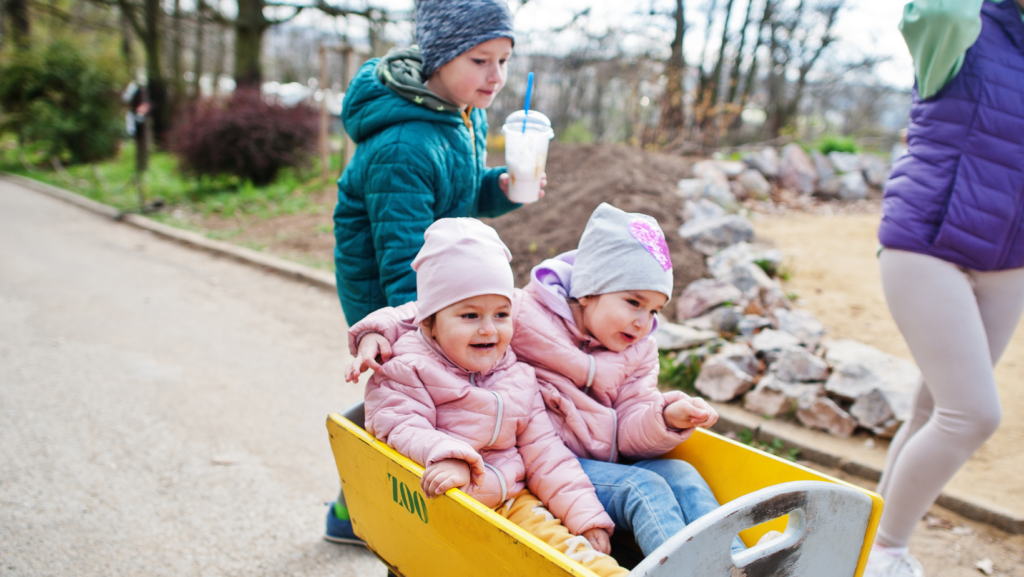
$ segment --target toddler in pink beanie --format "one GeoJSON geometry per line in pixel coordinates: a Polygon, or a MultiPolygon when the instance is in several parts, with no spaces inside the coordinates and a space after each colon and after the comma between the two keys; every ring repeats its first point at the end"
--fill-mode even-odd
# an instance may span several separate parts
{"type": "Polygon", "coordinates": [[[425,467],[420,487],[429,499],[456,487],[601,576],[626,575],[626,571],[606,555],[614,526],[574,454],[564,444],[548,416],[533,367],[519,361],[509,346],[513,335],[512,300],[514,285],[510,254],[493,229],[473,218],[439,219],[426,230],[424,245],[412,264],[417,273],[416,330],[408,331],[394,343],[391,359],[373,374],[365,394],[366,430],[396,450],[425,467]]]}

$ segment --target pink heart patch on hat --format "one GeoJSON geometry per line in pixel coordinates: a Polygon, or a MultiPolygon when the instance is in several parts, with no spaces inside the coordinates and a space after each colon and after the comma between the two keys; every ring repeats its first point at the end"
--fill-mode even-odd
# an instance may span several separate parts
{"type": "Polygon", "coordinates": [[[629,228],[631,235],[641,243],[646,249],[658,262],[662,267],[664,271],[668,271],[672,269],[672,265],[669,250],[664,235],[661,230],[645,220],[637,219],[630,223],[629,228]]]}

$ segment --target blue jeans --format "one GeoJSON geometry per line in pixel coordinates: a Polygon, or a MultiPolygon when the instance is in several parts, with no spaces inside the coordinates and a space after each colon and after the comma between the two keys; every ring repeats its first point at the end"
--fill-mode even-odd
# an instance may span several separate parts
{"type": "MultiPolygon", "coordinates": [[[[690,523],[720,506],[710,488],[693,466],[684,461],[674,459],[648,460],[629,465],[583,459],[578,459],[596,490],[597,496],[618,529],[631,530],[645,557],[690,523]]],[[[745,549],[738,536],[732,547],[733,552],[745,549]]]]}

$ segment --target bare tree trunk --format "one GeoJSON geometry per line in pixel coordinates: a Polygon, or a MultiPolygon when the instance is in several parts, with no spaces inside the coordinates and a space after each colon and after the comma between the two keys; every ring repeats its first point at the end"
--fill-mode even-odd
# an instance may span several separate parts
{"type": "Polygon", "coordinates": [[[735,102],[739,87],[740,73],[742,62],[745,57],[744,51],[746,43],[747,32],[751,22],[751,17],[754,0],[748,0],[743,24],[741,30],[739,42],[734,59],[733,65],[729,75],[729,79],[728,94],[725,101],[730,104],[735,102]]]}
{"type": "Polygon", "coordinates": [[[666,68],[667,84],[663,97],[660,121],[660,131],[668,143],[675,140],[684,124],[685,118],[683,95],[683,85],[686,64],[683,52],[683,45],[685,29],[684,7],[683,0],[677,0],[674,14],[675,26],[675,32],[671,47],[671,53],[666,68]]]}
{"type": "Polygon", "coordinates": [[[718,55],[715,66],[712,72],[710,82],[708,87],[711,91],[711,97],[710,101],[713,107],[718,102],[720,90],[720,84],[722,76],[722,72],[726,49],[728,45],[728,40],[729,24],[731,17],[731,12],[734,4],[734,0],[728,0],[726,7],[725,17],[718,55]]]}
{"type": "MultiPolygon", "coordinates": [[[[226,41],[227,29],[223,24],[218,24],[215,30],[217,35],[216,43],[215,60],[213,74],[213,92],[215,96],[219,91],[219,78],[224,75],[224,66],[226,58],[226,41]]],[[[220,3],[218,1],[218,8],[220,3]]]]}
{"type": "Polygon", "coordinates": [[[744,110],[753,92],[757,75],[758,65],[759,61],[757,56],[757,52],[763,44],[763,34],[771,18],[776,0],[766,0],[762,17],[758,26],[754,46],[751,52],[751,62],[748,69],[740,97],[739,106],[740,110],[744,110]]]}
{"type": "Polygon", "coordinates": [[[31,27],[27,0],[4,0],[4,18],[9,24],[10,33],[16,48],[22,50],[29,48],[30,43],[31,27]]]}
{"type": "Polygon", "coordinates": [[[161,40],[163,11],[159,0],[146,0],[138,7],[127,0],[117,0],[122,11],[131,23],[134,30],[141,40],[144,48],[146,60],[147,88],[151,110],[149,117],[152,121],[151,126],[154,139],[159,145],[163,145],[169,125],[168,91],[161,60],[161,40]]]}
{"type": "Polygon", "coordinates": [[[704,99],[705,92],[709,78],[705,71],[705,67],[706,53],[709,45],[711,29],[714,21],[714,16],[717,4],[717,0],[711,0],[708,11],[707,18],[707,23],[701,51],[698,64],[700,75],[697,99],[699,101],[704,99]]]}
{"type": "Polygon", "coordinates": [[[262,71],[260,59],[262,39],[262,35],[267,26],[267,22],[263,14],[264,0],[238,0],[238,13],[235,25],[235,60],[234,77],[238,88],[258,88],[262,80],[262,71]]]}
{"type": "Polygon", "coordinates": [[[123,12],[120,19],[122,39],[121,44],[121,48],[128,72],[128,78],[135,81],[136,75],[136,71],[134,67],[134,59],[131,32],[131,25],[127,16],[123,12]]]}
{"type": "Polygon", "coordinates": [[[196,29],[194,55],[193,70],[193,85],[192,98],[197,99],[201,97],[200,81],[203,69],[204,45],[204,32],[206,13],[206,7],[205,0],[198,0],[197,9],[196,29]]]}
{"type": "Polygon", "coordinates": [[[174,0],[173,5],[172,21],[171,68],[172,77],[171,82],[170,109],[170,118],[174,118],[184,100],[184,92],[183,75],[181,55],[182,49],[182,18],[180,6],[180,0],[174,0]]]}

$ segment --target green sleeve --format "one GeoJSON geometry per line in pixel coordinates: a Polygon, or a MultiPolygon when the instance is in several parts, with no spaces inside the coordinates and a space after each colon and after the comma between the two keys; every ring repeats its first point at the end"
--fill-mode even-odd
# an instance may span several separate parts
{"type": "Polygon", "coordinates": [[[476,216],[480,217],[491,218],[500,216],[522,206],[522,203],[515,203],[509,200],[498,184],[499,176],[507,172],[506,167],[487,168],[482,179],[477,212],[476,216]]]}
{"type": "Polygon", "coordinates": [[[424,232],[435,220],[433,209],[435,194],[433,165],[417,147],[401,142],[396,142],[379,150],[367,168],[364,195],[381,285],[389,306],[399,306],[416,299],[416,276],[411,264],[424,242],[424,232]]]}
{"type": "Polygon", "coordinates": [[[984,0],[916,0],[905,5],[900,29],[914,61],[918,93],[923,99],[933,96],[958,74],[963,64],[966,51],[977,39],[981,30],[981,8],[984,0]]]}

